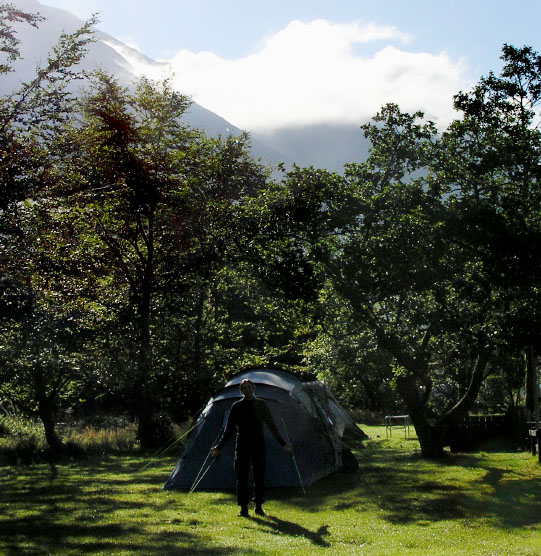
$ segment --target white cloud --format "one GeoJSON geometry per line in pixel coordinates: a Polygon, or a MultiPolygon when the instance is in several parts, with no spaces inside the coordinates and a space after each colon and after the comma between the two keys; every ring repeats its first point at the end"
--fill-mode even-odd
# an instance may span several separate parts
{"type": "Polygon", "coordinates": [[[142,54],[142,50],[139,45],[137,41],[134,37],[130,36],[126,36],[124,37],[118,37],[118,40],[122,42],[123,44],[132,49],[136,50],[142,54]]]}
{"type": "Polygon", "coordinates": [[[420,109],[442,126],[452,118],[452,96],[463,87],[464,65],[462,61],[452,60],[445,54],[416,53],[402,49],[395,44],[407,44],[412,38],[394,28],[359,22],[334,24],[324,20],[316,20],[308,23],[293,21],[284,29],[265,39],[254,53],[243,58],[232,60],[224,59],[211,52],[179,51],[169,62],[174,73],[176,86],[200,104],[246,130],[269,131],[280,127],[321,123],[361,123],[373,115],[386,102],[396,102],[407,112],[420,109]],[[376,41],[382,42],[380,50],[363,46],[376,41]]]}
{"type": "Polygon", "coordinates": [[[130,44],[127,42],[121,42],[120,39],[113,39],[109,40],[104,38],[100,41],[114,50],[120,55],[121,59],[116,61],[128,72],[133,75],[139,76],[144,75],[151,79],[160,80],[171,75],[171,71],[170,65],[165,63],[156,63],[145,56],[141,51],[136,44],[130,44]]]}

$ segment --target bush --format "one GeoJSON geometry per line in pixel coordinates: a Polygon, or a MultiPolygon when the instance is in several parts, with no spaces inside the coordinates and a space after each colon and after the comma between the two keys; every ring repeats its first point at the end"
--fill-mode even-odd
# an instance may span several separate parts
{"type": "MultiPolygon", "coordinates": [[[[92,456],[115,453],[127,453],[136,451],[137,447],[136,436],[136,425],[123,417],[102,416],[98,419],[91,419],[74,423],[61,423],[57,425],[57,431],[66,447],[65,457],[76,459],[92,456]]],[[[44,462],[51,463],[52,456],[44,436],[43,428],[40,422],[17,415],[8,415],[0,417],[0,426],[3,433],[0,437],[0,465],[30,464],[44,462]]]]}
{"type": "Polygon", "coordinates": [[[82,425],[70,427],[65,432],[65,440],[67,444],[73,448],[76,447],[83,452],[88,454],[123,453],[129,452],[134,450],[136,446],[136,424],[126,422],[121,424],[117,422],[112,427],[110,423],[108,427],[82,425]]]}
{"type": "Polygon", "coordinates": [[[0,427],[3,431],[2,438],[0,438],[0,464],[29,464],[42,461],[47,458],[47,447],[42,426],[37,422],[33,420],[25,418],[19,415],[7,414],[0,419],[0,427]]]}

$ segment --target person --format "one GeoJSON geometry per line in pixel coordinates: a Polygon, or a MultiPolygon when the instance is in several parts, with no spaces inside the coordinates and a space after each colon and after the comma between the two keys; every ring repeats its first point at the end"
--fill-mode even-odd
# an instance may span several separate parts
{"type": "Polygon", "coordinates": [[[218,457],[223,447],[230,438],[235,430],[237,430],[235,453],[235,467],[238,504],[240,508],[239,516],[247,518],[249,500],[248,479],[250,464],[251,462],[254,478],[254,490],[255,514],[265,516],[262,506],[264,499],[264,479],[266,467],[266,458],[264,434],[264,426],[266,426],[273,436],[280,444],[285,452],[290,453],[292,449],[291,445],[284,441],[275,424],[269,409],[264,401],[254,396],[256,386],[248,379],[243,379],[240,385],[240,392],[244,397],[232,405],[224,431],[220,439],[215,446],[211,448],[210,455],[214,458],[218,457]]]}

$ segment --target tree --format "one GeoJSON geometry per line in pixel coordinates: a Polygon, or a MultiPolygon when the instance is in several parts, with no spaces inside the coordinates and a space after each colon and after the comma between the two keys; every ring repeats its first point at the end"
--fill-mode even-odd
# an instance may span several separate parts
{"type": "MultiPolygon", "coordinates": [[[[490,360],[501,361],[538,340],[539,196],[539,131],[533,124],[539,93],[539,57],[530,48],[518,49],[506,46],[503,51],[504,67],[498,79],[492,74],[469,94],[459,93],[454,105],[465,113],[463,119],[455,121],[440,139],[431,123],[421,123],[422,114],[402,114],[396,105],[387,105],[363,131],[373,145],[367,162],[351,165],[346,169],[344,190],[350,212],[333,213],[334,228],[320,235],[312,254],[323,266],[336,293],[347,302],[353,321],[362,333],[370,332],[379,346],[393,358],[396,389],[405,404],[419,436],[423,457],[440,456],[452,430],[471,407],[491,369],[490,360]]],[[[326,210],[325,195],[331,194],[327,188],[319,202],[326,210]]]]}
{"type": "Polygon", "coordinates": [[[9,308],[10,318],[4,318],[0,332],[0,397],[10,400],[12,405],[28,414],[38,416],[43,424],[46,440],[53,453],[64,452],[65,446],[56,431],[56,422],[60,408],[69,407],[77,397],[87,379],[83,357],[85,336],[83,332],[85,327],[84,315],[74,303],[68,303],[62,294],[68,288],[60,288],[53,284],[61,273],[63,277],[67,276],[68,269],[58,267],[63,263],[58,257],[59,230],[48,216],[44,206],[33,203],[26,203],[18,208],[18,225],[21,233],[17,240],[17,246],[10,250],[11,265],[18,268],[18,273],[26,278],[24,283],[4,283],[4,302],[9,308]]]}
{"type": "MultiPolygon", "coordinates": [[[[375,119],[375,125],[367,125],[364,129],[372,144],[371,155],[365,163],[349,165],[343,178],[321,172],[297,172],[290,174],[288,191],[294,196],[297,217],[303,213],[299,205],[306,209],[304,222],[294,227],[296,242],[302,241],[302,252],[309,255],[313,271],[327,282],[326,295],[337,299],[337,303],[351,320],[349,343],[341,342],[343,349],[348,345],[376,347],[389,356],[380,358],[382,375],[392,365],[394,383],[414,423],[424,457],[441,456],[447,432],[465,413],[478,393],[490,351],[482,330],[475,329],[480,313],[474,297],[462,298],[456,295],[456,283],[463,278],[467,260],[461,250],[450,242],[444,231],[445,209],[437,188],[429,187],[425,175],[433,155],[437,137],[433,124],[420,122],[423,114],[405,115],[394,105],[387,105],[375,119]],[[434,415],[433,393],[453,356],[456,346],[460,346],[461,356],[455,379],[460,387],[460,398],[440,415],[434,415]]],[[[368,365],[369,358],[356,354],[355,358],[368,365]]],[[[363,376],[365,368],[351,364],[363,376]]]]}
{"type": "MultiPolygon", "coordinates": [[[[51,142],[61,131],[64,123],[70,116],[73,109],[74,94],[68,89],[74,82],[82,79],[85,75],[76,66],[86,54],[88,44],[94,40],[91,29],[98,19],[92,17],[79,29],[72,34],[62,33],[57,44],[47,58],[46,65],[37,68],[35,78],[10,95],[0,99],[0,208],[3,214],[13,208],[13,204],[30,196],[38,194],[50,184],[48,173],[49,165],[48,155],[51,142]]],[[[25,13],[8,4],[0,4],[0,52],[4,52],[7,58],[5,64],[0,65],[0,76],[11,71],[11,64],[19,57],[18,40],[11,26],[14,22],[26,22],[36,27],[43,18],[39,15],[25,13]]]]}
{"type": "Polygon", "coordinates": [[[477,395],[488,357],[483,334],[475,334],[474,317],[479,309],[468,299],[460,299],[455,294],[455,282],[463,277],[465,261],[459,250],[452,248],[442,226],[443,215],[441,200],[437,192],[427,186],[424,176],[433,155],[436,134],[432,123],[419,123],[423,114],[403,115],[395,105],[385,107],[375,118],[376,125],[364,126],[365,134],[372,142],[372,150],[366,164],[349,166],[346,176],[353,188],[352,193],[360,202],[358,214],[340,234],[340,249],[332,254],[327,264],[336,290],[349,302],[356,324],[369,328],[380,348],[393,357],[396,388],[406,407],[418,434],[423,457],[441,456],[447,430],[464,415],[477,395]],[[440,415],[434,415],[431,403],[435,389],[449,361],[449,349],[451,345],[460,346],[462,371],[456,375],[468,377],[461,384],[459,400],[440,415]],[[472,332],[464,332],[464,324],[470,324],[472,332]]]}
{"type": "Polygon", "coordinates": [[[378,346],[373,334],[365,327],[360,327],[353,317],[349,304],[334,292],[331,283],[319,295],[318,307],[314,312],[310,325],[313,335],[306,343],[303,351],[305,365],[318,377],[325,380],[331,390],[339,392],[341,401],[352,410],[372,412],[379,414],[402,414],[404,410],[403,403],[396,399],[393,386],[393,374],[392,357],[378,346]]]}
{"type": "Polygon", "coordinates": [[[156,349],[160,338],[164,338],[163,325],[188,328],[188,321],[180,322],[171,317],[178,312],[166,296],[173,295],[181,305],[189,294],[195,302],[195,343],[193,347],[192,372],[202,374],[201,350],[202,316],[208,294],[208,283],[215,269],[227,255],[236,235],[242,232],[238,223],[243,201],[266,179],[264,173],[247,155],[247,137],[213,140],[183,125],[181,118],[189,104],[189,100],[172,89],[168,80],[157,84],[142,78],[133,94],[122,88],[109,76],[98,73],[83,103],[83,120],[73,127],[70,139],[71,151],[57,167],[64,184],[63,194],[83,209],[88,226],[86,232],[105,248],[111,279],[121,303],[121,309],[132,328],[134,359],[126,375],[132,403],[139,425],[139,439],[143,448],[149,448],[160,442],[157,418],[160,412],[159,371],[170,372],[166,367],[157,363],[162,360],[156,349]]]}
{"type": "Polygon", "coordinates": [[[4,74],[13,71],[12,67],[12,63],[20,57],[19,41],[13,28],[14,23],[25,22],[36,27],[43,18],[37,14],[28,13],[18,9],[11,4],[1,3],[0,6],[0,52],[5,57],[5,61],[0,64],[0,74],[4,74]]]}
{"type": "Polygon", "coordinates": [[[478,283],[483,295],[492,298],[492,316],[503,355],[516,360],[521,350],[530,357],[533,349],[540,351],[539,267],[541,259],[541,210],[540,165],[541,139],[537,109],[541,100],[541,56],[528,46],[520,48],[505,44],[502,50],[503,67],[499,76],[491,73],[469,92],[456,94],[454,107],[463,112],[463,118],[454,122],[443,136],[435,175],[447,197],[450,231],[478,263],[483,278],[478,283]]]}
{"type": "MultiPolygon", "coordinates": [[[[39,243],[43,228],[39,228],[45,220],[36,218],[55,184],[51,178],[54,162],[53,145],[72,113],[73,98],[67,89],[72,80],[82,77],[74,67],[81,59],[92,36],[89,28],[96,21],[92,19],[74,34],[62,34],[43,68],[38,68],[34,79],[9,96],[0,99],[0,303],[1,310],[0,325],[1,351],[3,357],[0,374],[0,391],[17,406],[37,412],[43,422],[47,440],[53,451],[63,450],[63,445],[55,431],[55,420],[60,397],[78,380],[73,378],[79,348],[74,340],[74,326],[69,314],[51,300],[51,292],[42,278],[47,251],[39,243]]],[[[18,40],[12,26],[15,21],[37,25],[42,17],[21,11],[8,4],[0,4],[0,52],[5,55],[5,63],[0,64],[0,77],[11,70],[11,64],[19,57],[18,40]]]]}

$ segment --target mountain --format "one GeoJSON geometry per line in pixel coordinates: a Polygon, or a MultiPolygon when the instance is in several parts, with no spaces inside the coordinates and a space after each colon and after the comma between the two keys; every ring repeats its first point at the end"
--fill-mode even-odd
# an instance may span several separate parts
{"type": "MultiPolygon", "coordinates": [[[[358,126],[334,125],[318,125],[299,128],[285,128],[266,133],[250,132],[252,143],[252,156],[272,165],[282,162],[289,168],[295,161],[300,167],[313,166],[341,172],[344,163],[362,160],[367,153],[367,143],[363,138],[358,126]]],[[[9,3],[26,12],[39,13],[46,18],[37,29],[25,24],[16,25],[22,58],[15,65],[15,72],[0,77],[0,94],[7,95],[17,89],[20,83],[32,79],[35,73],[36,64],[45,63],[47,54],[56,43],[61,31],[72,32],[79,28],[84,22],[69,12],[48,6],[34,0],[9,0],[9,3]]],[[[90,46],[88,54],[80,65],[85,69],[100,68],[116,76],[120,83],[129,86],[137,79],[138,71],[135,66],[144,66],[151,75],[157,76],[167,69],[167,64],[155,61],[111,36],[96,29],[95,36],[98,40],[90,46]]],[[[203,130],[210,136],[238,135],[241,130],[215,113],[194,102],[184,117],[187,124],[203,130]]]]}
{"type": "Polygon", "coordinates": [[[267,133],[259,133],[255,135],[263,142],[279,152],[294,153],[294,158],[300,166],[311,166],[337,172],[341,172],[345,163],[360,162],[366,158],[370,144],[363,136],[359,125],[336,124],[320,124],[301,127],[286,127],[267,133]]]}

